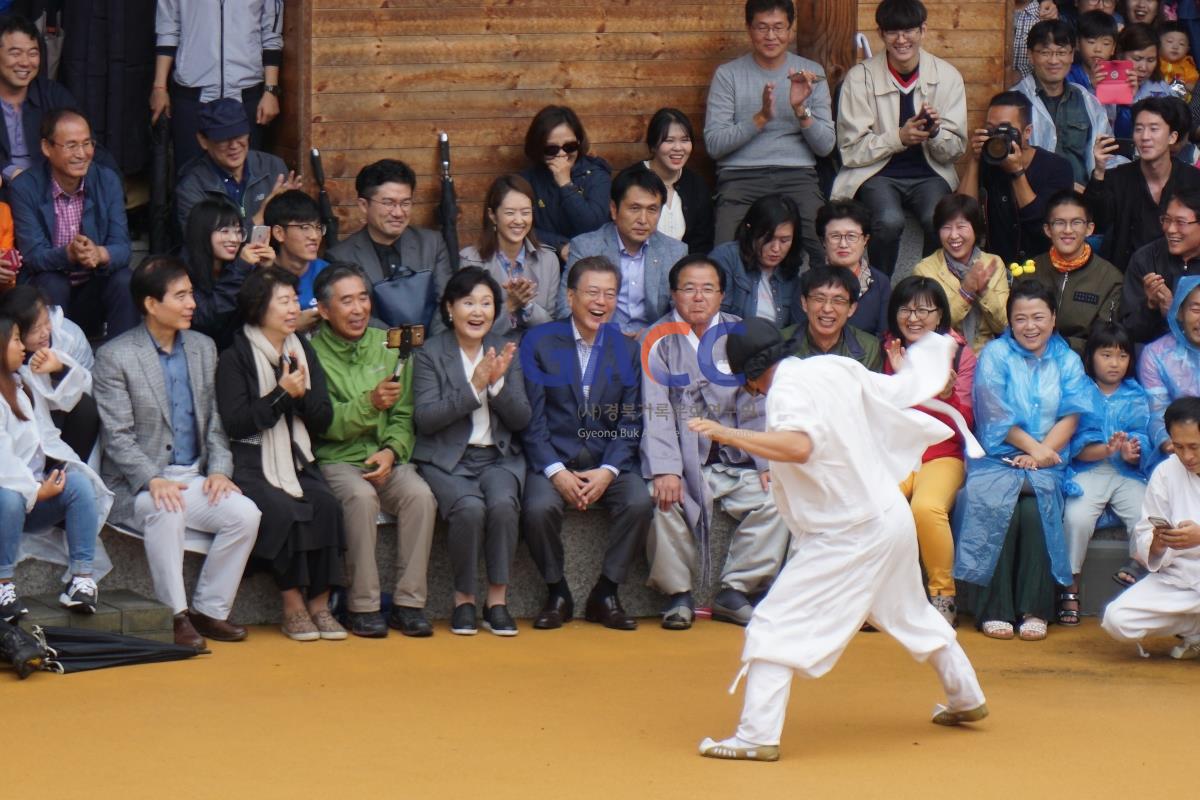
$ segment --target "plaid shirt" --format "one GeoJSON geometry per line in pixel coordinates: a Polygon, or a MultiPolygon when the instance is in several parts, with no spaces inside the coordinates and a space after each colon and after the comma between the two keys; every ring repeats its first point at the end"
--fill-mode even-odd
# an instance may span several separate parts
{"type": "MultiPolygon", "coordinates": [[[[82,178],[77,191],[69,194],[60,187],[56,180],[51,178],[51,187],[55,216],[53,242],[54,248],[66,248],[80,232],[84,207],[85,186],[82,178]]],[[[91,271],[81,268],[74,268],[70,273],[72,286],[79,285],[88,279],[91,271]]]]}

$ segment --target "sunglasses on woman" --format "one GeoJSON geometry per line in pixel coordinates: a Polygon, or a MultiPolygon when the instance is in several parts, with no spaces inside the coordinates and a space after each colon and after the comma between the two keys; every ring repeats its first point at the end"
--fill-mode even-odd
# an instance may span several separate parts
{"type": "Polygon", "coordinates": [[[577,153],[580,148],[579,141],[569,141],[561,145],[554,144],[548,144],[543,147],[543,155],[547,158],[553,158],[558,156],[560,152],[570,155],[577,153]]]}

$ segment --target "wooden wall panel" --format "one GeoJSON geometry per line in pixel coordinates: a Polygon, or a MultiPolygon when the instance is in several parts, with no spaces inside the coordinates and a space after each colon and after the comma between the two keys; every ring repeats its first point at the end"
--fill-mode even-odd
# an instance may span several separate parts
{"type": "MultiPolygon", "coordinates": [[[[468,242],[479,228],[483,195],[494,176],[523,168],[522,142],[530,117],[546,103],[570,104],[582,115],[595,151],[620,169],[645,155],[642,139],[648,118],[663,104],[682,108],[701,130],[708,84],[715,66],[747,51],[742,0],[685,0],[673,4],[655,0],[288,0],[285,86],[289,93],[277,145],[292,165],[311,145],[322,149],[331,193],[346,234],[362,225],[354,202],[353,179],[360,167],[383,156],[404,159],[418,173],[416,224],[431,224],[438,190],[436,136],[442,130],[450,135],[456,180],[463,209],[461,239],[468,242]]],[[[976,115],[1002,83],[1009,0],[925,0],[931,12],[927,49],[956,63],[967,79],[970,111],[976,115]]],[[[827,31],[856,17],[860,28],[873,36],[875,2],[848,0],[805,0],[798,5],[800,51],[807,55],[821,53],[832,65],[848,63],[850,48],[827,31]]],[[[699,141],[694,161],[703,172],[712,169],[699,141]]],[[[311,171],[304,155],[303,172],[311,171]]]]}

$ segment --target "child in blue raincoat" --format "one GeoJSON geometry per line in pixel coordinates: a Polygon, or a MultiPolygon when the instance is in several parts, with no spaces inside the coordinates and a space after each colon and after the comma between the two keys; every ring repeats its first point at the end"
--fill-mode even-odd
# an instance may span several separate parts
{"type": "MultiPolygon", "coordinates": [[[[1096,523],[1107,507],[1111,506],[1126,528],[1132,548],[1135,543],[1134,528],[1141,515],[1143,498],[1154,454],[1149,435],[1150,410],[1147,392],[1133,379],[1134,343],[1123,326],[1111,322],[1099,324],[1093,328],[1085,347],[1084,366],[1094,383],[1097,411],[1083,413],[1071,446],[1073,479],[1082,494],[1068,498],[1065,506],[1064,525],[1074,582],[1059,598],[1058,623],[1066,625],[1079,625],[1078,579],[1096,523]]],[[[1122,575],[1134,581],[1144,572],[1131,556],[1131,563],[1113,576],[1123,583],[1122,575]]]]}
{"type": "Polygon", "coordinates": [[[974,397],[978,437],[988,455],[970,462],[962,500],[966,508],[956,549],[954,576],[975,586],[971,606],[980,629],[991,638],[1012,639],[1015,623],[1023,640],[1043,640],[1055,603],[1055,585],[1070,585],[1071,573],[1062,522],[1069,446],[1081,413],[1095,411],[1095,392],[1078,357],[1055,331],[1056,302],[1050,289],[1032,278],[1013,282],[1007,306],[1009,328],[982,350],[976,370],[974,397]]]}

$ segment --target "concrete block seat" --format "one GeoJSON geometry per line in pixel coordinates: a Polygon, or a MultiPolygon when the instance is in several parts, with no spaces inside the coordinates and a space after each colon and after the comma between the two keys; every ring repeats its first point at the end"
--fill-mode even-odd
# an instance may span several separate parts
{"type": "MultiPolygon", "coordinates": [[[[583,513],[567,510],[564,521],[564,545],[568,579],[580,616],[585,598],[600,571],[609,518],[601,509],[583,513]]],[[[100,584],[101,600],[111,590],[128,589],[150,598],[154,594],[140,533],[107,524],[100,535],[114,568],[100,584]]],[[[275,623],[279,618],[279,595],[269,575],[260,572],[246,576],[241,585],[233,613],[234,620],[246,624],[275,623]]],[[[544,600],[545,586],[523,543],[518,545],[509,593],[509,607],[515,618],[526,619],[536,616],[544,600]]],[[[448,619],[452,610],[452,578],[445,536],[445,524],[439,520],[435,533],[429,569],[429,593],[427,609],[432,618],[448,619]]],[[[664,598],[644,586],[648,572],[644,554],[639,554],[620,593],[628,612],[645,618],[659,615],[664,598]]],[[[708,605],[713,597],[735,523],[731,517],[719,512],[714,515],[711,536],[712,555],[709,586],[695,588],[698,605],[708,605]]],[[[32,559],[19,564],[16,579],[23,596],[61,591],[62,566],[32,559]]],[[[389,593],[396,575],[395,518],[381,514],[377,555],[384,591],[389,593]]],[[[210,539],[204,535],[189,535],[187,542],[189,553],[184,562],[185,583],[190,598],[210,539]]],[[[479,598],[485,595],[486,583],[480,583],[479,598]]],[[[481,566],[481,580],[487,579],[481,566]]]]}

